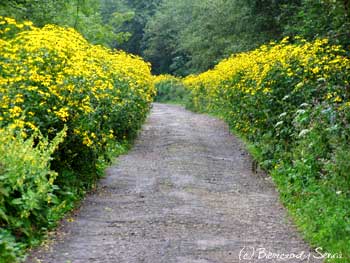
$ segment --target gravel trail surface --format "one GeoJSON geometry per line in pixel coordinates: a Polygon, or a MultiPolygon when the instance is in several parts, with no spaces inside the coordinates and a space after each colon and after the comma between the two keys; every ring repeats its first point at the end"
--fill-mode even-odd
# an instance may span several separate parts
{"type": "Polygon", "coordinates": [[[308,258],[310,248],[302,240],[280,203],[275,189],[269,177],[260,172],[256,173],[252,171],[252,162],[243,145],[238,139],[231,135],[226,124],[222,121],[206,115],[192,113],[179,106],[160,104],[154,104],[150,115],[132,150],[118,158],[117,164],[107,170],[107,176],[100,182],[96,192],[88,195],[73,217],[63,221],[52,241],[31,253],[27,260],[28,263],[86,263],[90,262],[113,263],[210,263],[259,262],[319,262],[312,253],[308,258]],[[285,259],[296,255],[300,258],[285,259]]]}

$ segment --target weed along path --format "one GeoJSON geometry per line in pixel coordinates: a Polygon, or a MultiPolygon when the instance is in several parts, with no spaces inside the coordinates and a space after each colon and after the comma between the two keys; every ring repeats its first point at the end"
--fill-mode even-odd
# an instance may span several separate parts
{"type": "Polygon", "coordinates": [[[278,196],[269,178],[252,172],[251,160],[240,141],[231,135],[226,125],[221,121],[208,116],[192,113],[178,106],[154,104],[151,114],[133,148],[128,154],[118,158],[118,163],[107,170],[107,175],[100,183],[96,192],[85,199],[73,219],[64,221],[58,231],[53,241],[34,252],[28,257],[27,262],[60,263],[85,263],[90,262],[113,263],[193,263],[272,262],[322,262],[312,256],[308,259],[310,249],[302,240],[296,230],[287,218],[286,212],[279,202],[278,196]],[[255,249],[253,259],[249,258],[255,249]],[[302,257],[298,258],[286,259],[286,257],[302,257]]]}

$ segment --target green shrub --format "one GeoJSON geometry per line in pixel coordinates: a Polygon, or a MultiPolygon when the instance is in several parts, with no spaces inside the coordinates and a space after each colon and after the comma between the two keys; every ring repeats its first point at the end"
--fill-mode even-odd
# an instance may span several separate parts
{"type": "Polygon", "coordinates": [[[22,259],[23,259],[23,245],[17,242],[16,241],[14,237],[9,231],[2,228],[0,228],[0,263],[3,263],[16,262],[22,259]]]}
{"type": "Polygon", "coordinates": [[[154,80],[156,90],[157,92],[155,97],[155,101],[158,102],[166,102],[181,103],[185,103],[189,93],[188,92],[181,80],[169,75],[162,75],[155,77],[155,82],[154,80]]]}
{"type": "Polygon", "coordinates": [[[42,233],[48,227],[60,217],[62,206],[53,192],[58,188],[55,184],[55,180],[58,174],[50,169],[50,163],[53,152],[57,150],[59,144],[63,141],[66,134],[66,128],[62,131],[50,142],[37,132],[27,139],[23,138],[24,134],[20,131],[7,127],[0,130],[0,234],[1,240],[0,246],[1,254],[0,259],[13,257],[19,253],[21,246],[14,242],[23,242],[29,244],[34,244],[42,233]]]}

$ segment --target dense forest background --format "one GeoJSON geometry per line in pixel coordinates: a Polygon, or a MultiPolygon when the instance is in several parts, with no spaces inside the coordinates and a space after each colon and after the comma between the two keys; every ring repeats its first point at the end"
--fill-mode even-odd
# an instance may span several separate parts
{"type": "Polygon", "coordinates": [[[250,50],[272,40],[277,40],[285,36],[294,36],[298,35],[310,40],[321,37],[327,37],[333,42],[348,46],[350,30],[350,0],[176,0],[77,0],[73,1],[63,0],[43,0],[39,1],[25,0],[9,0],[0,2],[0,15],[10,16],[20,20],[25,19],[32,20],[38,27],[50,23],[74,27],[93,43],[100,44],[114,48],[123,49],[131,53],[143,56],[147,60],[152,63],[154,73],[169,73],[180,76],[204,71],[214,66],[217,62],[233,53],[250,50]]]}

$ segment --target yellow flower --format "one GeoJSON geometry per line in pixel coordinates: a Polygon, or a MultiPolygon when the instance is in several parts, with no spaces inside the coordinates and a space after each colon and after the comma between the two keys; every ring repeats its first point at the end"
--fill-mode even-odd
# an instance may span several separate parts
{"type": "Polygon", "coordinates": [[[93,143],[91,139],[87,136],[86,135],[83,139],[83,144],[89,147],[93,145],[93,143]]]}
{"type": "Polygon", "coordinates": [[[338,96],[337,96],[332,100],[335,102],[342,102],[342,98],[338,96]]]}
{"type": "Polygon", "coordinates": [[[320,68],[318,67],[316,67],[312,69],[312,71],[315,75],[316,74],[320,72],[320,68]]]}
{"type": "Polygon", "coordinates": [[[21,115],[22,111],[22,109],[20,107],[16,106],[14,107],[13,108],[9,110],[10,114],[11,117],[14,118],[19,117],[21,115]]]}
{"type": "Polygon", "coordinates": [[[55,111],[56,116],[60,118],[62,121],[66,122],[69,116],[69,111],[68,113],[69,109],[66,107],[62,107],[64,108],[59,109],[61,110],[55,111]]]}

